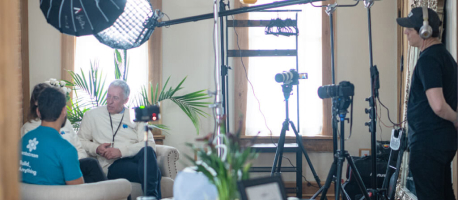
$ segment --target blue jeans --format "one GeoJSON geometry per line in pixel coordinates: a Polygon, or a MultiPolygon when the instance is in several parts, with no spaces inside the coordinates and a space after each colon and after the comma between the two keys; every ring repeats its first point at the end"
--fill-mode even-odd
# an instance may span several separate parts
{"type": "MultiPolygon", "coordinates": [[[[113,179],[124,178],[132,182],[136,182],[142,184],[142,191],[144,187],[144,156],[145,148],[142,148],[136,155],[132,157],[122,158],[115,161],[108,169],[108,179],[113,179]]],[[[157,199],[161,199],[161,190],[160,186],[161,176],[162,176],[157,163],[156,154],[151,147],[147,147],[147,182],[146,180],[147,187],[147,191],[143,191],[146,196],[153,196],[157,198],[157,199]]]]}

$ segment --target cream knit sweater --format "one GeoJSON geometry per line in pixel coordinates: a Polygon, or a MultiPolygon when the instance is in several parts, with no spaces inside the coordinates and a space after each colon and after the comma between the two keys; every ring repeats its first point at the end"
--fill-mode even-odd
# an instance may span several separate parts
{"type": "MultiPolygon", "coordinates": [[[[122,158],[127,157],[131,157],[137,154],[144,146],[144,129],[145,123],[132,123],[130,117],[130,109],[125,109],[125,112],[121,114],[113,114],[111,115],[113,127],[113,132],[110,123],[109,113],[106,106],[102,106],[86,112],[83,118],[78,135],[83,146],[90,156],[96,157],[104,171],[107,175],[108,168],[116,159],[107,160],[106,158],[97,154],[96,150],[99,145],[105,143],[112,143],[114,133],[120,124],[122,116],[124,115],[121,125],[114,139],[114,148],[118,148],[122,154],[122,158]]],[[[153,136],[149,130],[148,133],[148,145],[152,147],[155,151],[155,144],[153,136]]]]}

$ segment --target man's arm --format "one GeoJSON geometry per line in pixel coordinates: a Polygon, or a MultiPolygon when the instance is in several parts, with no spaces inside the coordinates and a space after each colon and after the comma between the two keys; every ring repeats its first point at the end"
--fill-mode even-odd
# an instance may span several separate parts
{"type": "Polygon", "coordinates": [[[93,143],[92,130],[92,126],[93,120],[91,120],[91,116],[89,114],[91,113],[86,113],[83,118],[80,127],[78,134],[78,136],[83,147],[88,153],[91,156],[96,157],[97,155],[97,149],[100,145],[94,142],[93,143]]]}
{"type": "Polygon", "coordinates": [[[74,180],[68,181],[66,181],[66,185],[75,185],[84,184],[84,180],[83,177],[81,177],[79,178],[74,180]]]}
{"type": "MultiPolygon", "coordinates": [[[[129,144],[130,145],[121,146],[117,147],[120,151],[122,155],[120,156],[125,157],[130,157],[136,155],[144,146],[145,145],[144,140],[144,129],[145,123],[138,123],[137,126],[137,143],[129,144]]],[[[148,142],[148,146],[151,146],[155,151],[155,142],[152,133],[148,129],[148,139],[147,137],[148,142]]]]}
{"type": "Polygon", "coordinates": [[[442,118],[452,122],[455,126],[456,128],[457,122],[457,112],[456,112],[452,109],[450,105],[447,104],[444,97],[442,88],[431,88],[427,90],[426,89],[426,94],[429,104],[433,110],[435,114],[442,118]]]}
{"type": "Polygon", "coordinates": [[[80,140],[78,136],[75,132],[69,120],[67,119],[65,127],[64,126],[65,130],[69,131],[70,137],[69,141],[76,149],[78,153],[78,159],[82,159],[88,157],[86,150],[84,149],[80,140]]]}
{"type": "Polygon", "coordinates": [[[70,185],[83,184],[84,182],[78,159],[78,155],[76,150],[73,146],[69,144],[70,145],[65,148],[60,149],[60,154],[58,155],[59,161],[62,167],[64,178],[67,185],[70,185]]]}

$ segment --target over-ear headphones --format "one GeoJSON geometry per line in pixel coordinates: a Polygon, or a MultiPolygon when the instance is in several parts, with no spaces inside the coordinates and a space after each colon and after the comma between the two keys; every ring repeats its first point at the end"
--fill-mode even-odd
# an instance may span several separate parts
{"type": "Polygon", "coordinates": [[[425,6],[422,7],[423,15],[423,25],[420,29],[419,32],[420,37],[423,39],[427,39],[431,37],[433,30],[432,32],[432,28],[429,24],[428,8],[425,6]]]}

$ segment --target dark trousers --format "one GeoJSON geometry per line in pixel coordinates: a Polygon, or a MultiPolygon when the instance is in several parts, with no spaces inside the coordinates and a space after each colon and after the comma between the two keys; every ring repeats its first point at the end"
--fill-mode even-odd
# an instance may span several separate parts
{"type": "MultiPolygon", "coordinates": [[[[132,157],[122,158],[115,161],[108,169],[108,179],[113,179],[124,178],[132,182],[136,182],[142,184],[142,191],[144,187],[144,158],[145,148],[142,148],[136,155],[132,157]]],[[[161,190],[160,186],[161,176],[162,176],[157,163],[156,154],[151,147],[147,147],[147,191],[143,191],[146,196],[153,196],[157,198],[157,199],[161,199],[161,190]]]]}
{"type": "Polygon", "coordinates": [[[455,198],[452,186],[451,167],[451,163],[455,155],[456,151],[444,151],[428,148],[430,149],[418,145],[410,146],[410,158],[409,167],[411,171],[417,194],[418,200],[455,200],[455,198]]]}
{"type": "Polygon", "coordinates": [[[84,181],[86,183],[90,183],[103,181],[107,180],[107,179],[97,159],[88,157],[90,158],[84,158],[79,160],[80,164],[80,168],[83,175],[84,181]]]}

